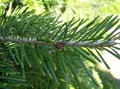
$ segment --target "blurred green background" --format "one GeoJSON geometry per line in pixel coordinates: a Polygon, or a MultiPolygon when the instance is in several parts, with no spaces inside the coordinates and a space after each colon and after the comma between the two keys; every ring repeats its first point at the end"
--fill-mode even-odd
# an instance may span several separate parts
{"type": "Polygon", "coordinates": [[[65,19],[63,20],[67,21],[74,17],[79,18],[93,18],[99,15],[101,16],[101,18],[105,17],[112,14],[119,15],[120,13],[119,4],[120,6],[120,0],[0,0],[0,6],[5,7],[3,4],[4,3],[14,2],[14,6],[15,4],[18,5],[27,5],[29,6],[29,10],[34,9],[36,14],[39,14],[43,12],[44,11],[48,11],[56,14],[57,15],[62,14],[63,18],[61,19],[65,19]]]}

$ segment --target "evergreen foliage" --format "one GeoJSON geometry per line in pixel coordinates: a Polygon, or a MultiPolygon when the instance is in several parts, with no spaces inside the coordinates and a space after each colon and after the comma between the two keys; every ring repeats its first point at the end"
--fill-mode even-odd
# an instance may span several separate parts
{"type": "Polygon", "coordinates": [[[8,9],[0,9],[0,88],[7,89],[5,88],[12,89],[68,89],[73,86],[76,89],[81,89],[84,82],[89,83],[92,81],[95,89],[99,86],[91,71],[87,65],[86,61],[96,64],[99,62],[103,62],[109,70],[110,68],[102,56],[101,51],[105,50],[110,53],[116,57],[120,59],[120,54],[115,50],[120,50],[120,48],[115,45],[119,45],[120,36],[119,27],[120,29],[119,21],[119,17],[114,15],[108,16],[103,20],[100,19],[100,17],[97,17],[92,20],[84,19],[74,19],[74,18],[67,22],[59,21],[59,17],[55,17],[52,13],[44,12],[40,14],[36,15],[33,11],[28,11],[27,6],[19,7],[12,8],[12,4],[11,2],[8,9]],[[82,79],[84,78],[88,81],[82,79]]]}

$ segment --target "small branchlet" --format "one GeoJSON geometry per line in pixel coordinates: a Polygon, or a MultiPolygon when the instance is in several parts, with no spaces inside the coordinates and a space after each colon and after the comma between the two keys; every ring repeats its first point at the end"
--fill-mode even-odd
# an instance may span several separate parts
{"type": "MultiPolygon", "coordinates": [[[[52,41],[51,43],[56,43],[54,44],[56,48],[63,50],[64,50],[64,45],[68,46],[72,46],[87,47],[111,47],[111,46],[119,44],[120,43],[118,43],[114,40],[113,41],[112,39],[108,41],[104,40],[99,40],[94,42],[88,41],[82,41],[78,42],[72,41],[67,41],[61,42],[63,41],[57,42],[52,41]]],[[[24,43],[28,43],[42,45],[51,45],[51,44],[46,42],[42,40],[41,41],[34,38],[26,38],[14,37],[8,36],[10,37],[0,37],[0,41],[3,42],[7,42],[12,41],[10,42],[24,43]]]]}

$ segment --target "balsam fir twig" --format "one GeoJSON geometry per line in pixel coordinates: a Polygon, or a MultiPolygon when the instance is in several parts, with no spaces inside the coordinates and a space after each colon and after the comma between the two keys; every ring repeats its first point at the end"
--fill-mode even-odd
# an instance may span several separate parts
{"type": "MultiPolygon", "coordinates": [[[[57,42],[52,41],[51,43],[55,43],[55,45],[58,45],[57,46],[57,48],[59,48],[61,47],[58,47],[59,45],[56,44],[59,44],[58,43],[62,45],[62,46],[67,45],[68,46],[72,46],[87,47],[110,47],[114,45],[120,44],[120,43],[116,42],[116,41],[111,39],[110,41],[100,40],[94,42],[88,41],[82,41],[78,42],[72,41],[65,41],[61,42],[63,41],[57,42]]],[[[47,45],[51,45],[51,44],[44,41],[45,40],[41,41],[43,40],[38,40],[34,38],[27,38],[13,37],[10,36],[6,37],[0,37],[0,41],[3,42],[9,42],[7,41],[22,43],[27,43],[36,44],[47,45]]]]}

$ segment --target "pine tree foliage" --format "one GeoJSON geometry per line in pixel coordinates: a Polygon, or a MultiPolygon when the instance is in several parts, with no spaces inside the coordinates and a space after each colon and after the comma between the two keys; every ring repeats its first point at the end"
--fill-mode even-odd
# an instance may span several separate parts
{"type": "Polygon", "coordinates": [[[96,81],[91,72],[87,66],[85,62],[87,60],[94,64],[101,62],[105,64],[108,69],[110,68],[102,56],[101,51],[105,50],[110,53],[116,57],[120,59],[120,54],[115,50],[120,50],[116,45],[119,44],[120,34],[119,27],[120,29],[119,21],[119,17],[111,15],[102,20],[98,17],[97,17],[91,21],[87,19],[77,19],[79,20],[73,19],[67,22],[63,23],[59,21],[59,17],[52,16],[52,14],[45,12],[36,16],[32,11],[26,11],[27,6],[21,8],[17,7],[13,10],[11,4],[6,12],[3,8],[0,11],[0,88],[5,88],[14,89],[12,88],[21,89],[69,89],[70,85],[76,89],[80,89],[82,85],[82,81],[81,78],[86,75],[89,76],[89,81],[93,81],[96,86],[99,87],[96,81]]]}

